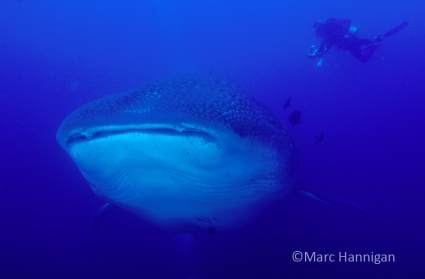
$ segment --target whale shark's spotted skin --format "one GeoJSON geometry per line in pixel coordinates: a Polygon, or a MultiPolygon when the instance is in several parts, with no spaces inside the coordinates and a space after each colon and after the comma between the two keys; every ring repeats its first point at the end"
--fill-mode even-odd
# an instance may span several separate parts
{"type": "Polygon", "coordinates": [[[286,196],[292,191],[297,169],[297,158],[295,150],[282,124],[266,107],[243,93],[239,88],[227,81],[201,77],[178,77],[150,83],[137,90],[111,96],[86,104],[69,115],[62,123],[57,133],[57,141],[69,154],[97,194],[107,200],[165,228],[187,231],[199,228],[225,229],[235,227],[246,222],[273,200],[286,196]]]}

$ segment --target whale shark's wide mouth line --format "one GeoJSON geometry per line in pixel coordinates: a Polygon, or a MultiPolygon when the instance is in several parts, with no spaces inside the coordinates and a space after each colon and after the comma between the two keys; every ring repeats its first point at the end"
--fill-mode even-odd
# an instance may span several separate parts
{"type": "Polygon", "coordinates": [[[211,131],[204,130],[196,127],[184,126],[158,125],[130,125],[126,126],[115,126],[99,127],[76,132],[70,135],[66,141],[68,144],[73,143],[80,141],[85,141],[102,138],[114,135],[130,133],[151,133],[153,134],[191,136],[199,136],[214,139],[215,137],[211,131]]]}

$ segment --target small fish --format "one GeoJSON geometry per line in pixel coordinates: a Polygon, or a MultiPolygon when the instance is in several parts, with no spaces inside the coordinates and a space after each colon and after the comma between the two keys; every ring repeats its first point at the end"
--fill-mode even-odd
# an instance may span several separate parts
{"type": "Polygon", "coordinates": [[[316,143],[318,143],[322,142],[322,141],[324,137],[324,131],[322,130],[321,129],[317,135],[315,135],[316,139],[316,143]]]}
{"type": "Polygon", "coordinates": [[[285,109],[290,107],[290,102],[292,97],[289,97],[285,102],[284,106],[284,110],[287,110],[285,109]]]}
{"type": "Polygon", "coordinates": [[[289,116],[289,120],[292,125],[293,128],[295,126],[293,125],[300,124],[300,120],[301,112],[299,111],[296,111],[292,112],[289,116]]]}

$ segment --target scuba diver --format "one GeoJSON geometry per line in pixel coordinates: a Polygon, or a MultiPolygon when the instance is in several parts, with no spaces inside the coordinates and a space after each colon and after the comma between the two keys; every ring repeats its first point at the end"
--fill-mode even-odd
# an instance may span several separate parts
{"type": "Polygon", "coordinates": [[[319,58],[317,65],[320,66],[322,62],[322,55],[326,52],[334,45],[344,50],[348,51],[361,62],[367,62],[375,51],[380,45],[382,40],[387,37],[396,33],[405,27],[409,23],[406,21],[392,29],[380,35],[376,36],[373,40],[356,38],[357,27],[351,25],[351,20],[343,19],[328,18],[325,22],[319,20],[314,23],[313,27],[315,30],[317,37],[321,38],[321,43],[318,49],[311,45],[311,51],[308,55],[311,59],[319,58]]]}

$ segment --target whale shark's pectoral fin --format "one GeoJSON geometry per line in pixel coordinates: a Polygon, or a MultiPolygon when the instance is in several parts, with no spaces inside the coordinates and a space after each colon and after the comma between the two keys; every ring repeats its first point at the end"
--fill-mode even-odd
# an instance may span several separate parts
{"type": "Polygon", "coordinates": [[[355,210],[361,212],[378,221],[382,224],[384,224],[384,223],[377,215],[363,207],[349,200],[343,198],[339,196],[326,194],[314,194],[308,191],[300,190],[297,193],[298,195],[318,201],[330,204],[341,206],[355,210]]]}
{"type": "Polygon", "coordinates": [[[102,225],[106,217],[113,211],[118,207],[108,202],[98,209],[91,220],[90,225],[90,227],[93,232],[97,232],[102,225]]]}

